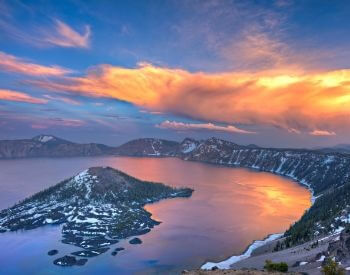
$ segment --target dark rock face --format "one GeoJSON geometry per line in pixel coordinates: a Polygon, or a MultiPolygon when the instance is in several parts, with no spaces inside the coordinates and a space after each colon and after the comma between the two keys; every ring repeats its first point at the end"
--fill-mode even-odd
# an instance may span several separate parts
{"type": "Polygon", "coordinates": [[[54,249],[55,250],[50,250],[48,253],[49,256],[52,256],[57,254],[58,252],[58,250],[54,249]]]}
{"type": "Polygon", "coordinates": [[[130,240],[129,243],[132,244],[141,244],[142,243],[141,239],[137,238],[134,238],[130,240]]]}
{"type": "Polygon", "coordinates": [[[40,135],[32,139],[14,140],[4,140],[0,141],[0,159],[22,158],[35,157],[64,157],[87,156],[109,155],[114,153],[114,148],[105,145],[92,143],[86,144],[81,144],[75,143],[68,141],[49,135],[40,135]]]}
{"type": "Polygon", "coordinates": [[[350,259],[350,230],[348,229],[342,231],[339,237],[339,240],[333,242],[329,244],[328,249],[328,256],[331,258],[335,257],[335,260],[339,262],[344,262],[344,260],[346,260],[350,259]]]}
{"type": "Polygon", "coordinates": [[[80,259],[76,261],[76,265],[78,266],[82,266],[85,265],[88,260],[86,259],[80,259]]]}
{"type": "Polygon", "coordinates": [[[81,259],[77,260],[75,257],[71,256],[66,256],[59,258],[53,261],[55,262],[52,262],[56,265],[63,266],[70,266],[79,265],[83,265],[88,261],[85,259],[81,259]]]}
{"type": "MultiPolygon", "coordinates": [[[[177,189],[158,183],[141,181],[115,169],[109,168],[94,167],[43,191],[36,194],[11,208],[0,211],[0,228],[3,232],[21,230],[27,230],[50,224],[62,224],[63,243],[69,244],[85,249],[81,251],[73,252],[74,256],[89,257],[96,256],[106,252],[112,244],[116,244],[118,240],[147,233],[160,222],[151,219],[151,214],[142,207],[146,204],[162,199],[176,197],[190,197],[193,190],[186,188],[177,189]]],[[[75,265],[74,257],[68,256],[55,260],[56,265],[75,265]]]]}
{"type": "Polygon", "coordinates": [[[118,253],[119,252],[125,250],[124,248],[120,247],[119,248],[115,248],[113,252],[111,254],[112,256],[116,256],[118,253]]]}

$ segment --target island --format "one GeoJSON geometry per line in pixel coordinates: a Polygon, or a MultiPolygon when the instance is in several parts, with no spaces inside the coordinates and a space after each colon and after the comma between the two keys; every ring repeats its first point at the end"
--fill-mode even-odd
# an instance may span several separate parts
{"type": "Polygon", "coordinates": [[[63,266],[82,265],[86,263],[86,259],[75,259],[76,256],[85,258],[99,255],[108,251],[111,245],[116,244],[119,240],[148,233],[152,228],[161,222],[152,219],[151,214],[142,207],[146,204],[155,202],[162,199],[180,197],[191,197],[193,190],[189,188],[173,188],[164,184],[139,180],[111,167],[92,167],[71,178],[65,180],[22,201],[11,207],[0,212],[0,233],[11,231],[35,229],[42,226],[63,224],[62,229],[62,242],[79,247],[81,250],[54,260],[54,264],[63,266]]]}

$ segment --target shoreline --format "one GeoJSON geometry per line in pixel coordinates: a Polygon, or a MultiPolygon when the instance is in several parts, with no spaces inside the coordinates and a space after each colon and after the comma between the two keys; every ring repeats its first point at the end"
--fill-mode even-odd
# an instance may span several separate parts
{"type": "MultiPolygon", "coordinates": [[[[232,265],[245,259],[250,258],[254,250],[271,242],[281,238],[286,233],[285,232],[279,233],[270,234],[262,240],[253,240],[249,246],[244,250],[242,254],[238,255],[233,255],[225,260],[218,262],[207,262],[203,264],[200,268],[202,270],[210,270],[214,267],[218,267],[220,269],[230,269],[232,265]]],[[[307,211],[313,206],[315,202],[322,194],[318,195],[319,196],[314,196],[314,191],[309,184],[305,182],[305,180],[300,181],[291,175],[284,175],[270,171],[263,171],[255,167],[226,166],[228,167],[237,168],[246,168],[261,172],[272,173],[279,176],[285,177],[295,182],[304,187],[309,191],[310,191],[311,195],[310,202],[311,200],[311,206],[307,210],[307,211]]],[[[296,221],[295,222],[300,221],[300,218],[296,221]]]]}
{"type": "Polygon", "coordinates": [[[254,240],[245,250],[241,255],[234,255],[223,261],[215,263],[213,262],[207,262],[200,267],[200,269],[206,270],[210,270],[214,267],[216,266],[220,269],[230,269],[231,265],[245,259],[249,258],[252,254],[254,250],[270,242],[278,239],[284,235],[284,233],[274,233],[276,234],[271,234],[266,237],[265,239],[261,240],[254,240]]]}

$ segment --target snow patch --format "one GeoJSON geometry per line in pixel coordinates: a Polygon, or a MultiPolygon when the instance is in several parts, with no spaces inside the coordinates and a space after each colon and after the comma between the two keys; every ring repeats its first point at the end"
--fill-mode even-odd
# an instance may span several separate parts
{"type": "Polygon", "coordinates": [[[320,259],[317,260],[317,262],[323,262],[325,260],[325,256],[323,254],[320,258],[320,259]]]}
{"type": "Polygon", "coordinates": [[[252,253],[255,249],[264,245],[269,242],[277,239],[281,237],[284,234],[273,234],[262,240],[254,241],[242,255],[237,256],[233,256],[224,261],[216,263],[212,262],[207,262],[200,268],[206,270],[210,270],[214,267],[216,266],[220,269],[229,269],[231,265],[237,262],[250,257],[252,253]]]}
{"type": "Polygon", "coordinates": [[[186,154],[187,153],[189,153],[196,149],[196,147],[197,147],[195,143],[189,143],[191,144],[187,144],[183,147],[186,147],[182,149],[182,152],[186,154]]]}
{"type": "Polygon", "coordinates": [[[43,143],[45,143],[55,138],[53,136],[49,136],[43,135],[44,136],[40,136],[38,137],[38,141],[39,141],[43,143]]]}

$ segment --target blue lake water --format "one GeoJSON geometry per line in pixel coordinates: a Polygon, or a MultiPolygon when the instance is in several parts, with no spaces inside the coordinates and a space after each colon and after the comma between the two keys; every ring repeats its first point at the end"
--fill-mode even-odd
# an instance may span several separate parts
{"type": "Polygon", "coordinates": [[[199,268],[206,260],[215,261],[222,260],[234,254],[240,254],[253,240],[263,239],[266,235],[285,231],[291,223],[297,220],[310,205],[310,193],[304,188],[291,180],[271,174],[245,169],[223,167],[179,160],[174,158],[94,157],[96,158],[77,158],[6,160],[0,160],[0,209],[12,206],[15,202],[76,174],[92,166],[112,166],[140,179],[161,182],[173,186],[187,186],[195,190],[192,197],[187,199],[181,198],[164,200],[154,204],[146,205],[146,209],[151,212],[154,218],[162,222],[149,233],[140,237],[144,243],[140,245],[131,245],[126,241],[121,241],[112,247],[122,247],[126,248],[115,257],[108,252],[97,257],[89,259],[84,267],[59,267],[52,264],[54,259],[80,249],[75,247],[61,243],[60,226],[48,226],[29,231],[15,232],[0,234],[0,274],[136,274],[176,274],[185,269],[199,268]],[[60,254],[48,257],[47,252],[52,249],[58,249],[60,254]]]}

